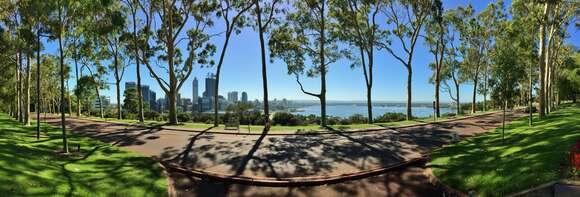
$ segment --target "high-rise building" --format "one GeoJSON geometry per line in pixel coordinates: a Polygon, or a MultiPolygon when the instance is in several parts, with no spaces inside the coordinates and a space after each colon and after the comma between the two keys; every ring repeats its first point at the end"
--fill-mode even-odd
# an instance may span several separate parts
{"type": "Polygon", "coordinates": [[[193,89],[192,94],[192,100],[195,101],[196,101],[199,95],[198,94],[199,90],[198,92],[198,81],[196,77],[193,79],[193,83],[192,85],[193,89]]]}
{"type": "Polygon", "coordinates": [[[212,98],[215,96],[216,78],[215,74],[210,74],[212,73],[208,74],[205,80],[205,90],[203,94],[203,97],[207,97],[212,98]]]}
{"type": "Polygon", "coordinates": [[[141,88],[141,93],[143,100],[144,105],[145,103],[149,103],[150,101],[150,96],[151,92],[149,86],[147,85],[142,85],[141,88]]]}
{"type": "Polygon", "coordinates": [[[156,100],[156,93],[152,91],[150,93],[149,102],[149,106],[151,110],[156,110],[155,107],[156,105],[157,107],[156,100]]]}
{"type": "Polygon", "coordinates": [[[93,108],[98,108],[96,109],[100,108],[101,104],[100,103],[101,100],[103,102],[103,106],[104,108],[108,107],[111,103],[110,102],[110,97],[106,96],[101,96],[101,99],[96,98],[93,103],[93,108]]]}
{"type": "Polygon", "coordinates": [[[248,96],[246,92],[242,92],[241,98],[241,102],[243,103],[247,103],[248,101],[248,96]]]}
{"type": "Polygon", "coordinates": [[[231,91],[233,92],[228,92],[227,99],[227,101],[233,103],[238,101],[238,92],[236,91],[231,91]]]}

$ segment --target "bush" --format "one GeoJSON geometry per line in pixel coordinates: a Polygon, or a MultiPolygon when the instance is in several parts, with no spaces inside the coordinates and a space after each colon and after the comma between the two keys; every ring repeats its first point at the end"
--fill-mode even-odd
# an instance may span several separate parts
{"type": "Polygon", "coordinates": [[[192,119],[192,115],[190,113],[184,112],[180,112],[177,114],[177,118],[179,122],[190,122],[192,119]]]}
{"type": "Polygon", "coordinates": [[[130,113],[126,112],[122,114],[123,119],[135,120],[139,118],[138,117],[137,114],[133,113],[130,113]]]}
{"type": "Polygon", "coordinates": [[[304,123],[301,117],[303,116],[296,115],[290,114],[292,113],[282,112],[279,112],[275,113],[272,119],[273,124],[275,125],[292,126],[303,125],[304,123]]]}
{"type": "Polygon", "coordinates": [[[362,124],[366,123],[368,119],[364,116],[360,114],[354,114],[349,117],[348,118],[348,119],[351,125],[352,124],[362,124]]]}
{"type": "Polygon", "coordinates": [[[341,118],[340,117],[328,116],[326,122],[327,120],[327,125],[337,125],[341,122],[341,118]]]}
{"type": "Polygon", "coordinates": [[[161,114],[157,112],[151,111],[147,112],[144,112],[144,118],[148,120],[153,120],[158,121],[162,119],[161,114]]]}
{"type": "Polygon", "coordinates": [[[444,117],[452,117],[456,116],[456,114],[451,112],[447,112],[449,113],[445,113],[440,116],[444,117]]]}
{"type": "Polygon", "coordinates": [[[398,113],[388,112],[375,119],[375,122],[391,122],[402,121],[406,119],[406,115],[403,113],[398,113]]]}

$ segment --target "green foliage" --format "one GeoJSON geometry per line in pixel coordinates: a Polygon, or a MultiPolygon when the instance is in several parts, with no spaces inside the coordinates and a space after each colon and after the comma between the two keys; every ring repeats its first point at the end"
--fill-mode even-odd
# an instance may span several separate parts
{"type": "Polygon", "coordinates": [[[179,122],[189,122],[192,120],[192,116],[191,113],[185,112],[180,112],[177,114],[177,118],[179,122]]]}
{"type": "Polygon", "coordinates": [[[376,122],[391,122],[402,121],[406,119],[406,114],[402,113],[388,112],[384,114],[375,119],[376,122]]]}
{"type": "Polygon", "coordinates": [[[274,125],[293,126],[300,125],[304,124],[300,118],[290,113],[282,112],[279,112],[275,113],[272,119],[274,125]]]}
{"type": "Polygon", "coordinates": [[[130,113],[138,113],[138,102],[137,89],[135,88],[126,88],[124,92],[123,109],[126,111],[130,113]]]}
{"type": "Polygon", "coordinates": [[[18,122],[12,120],[4,114],[0,114],[0,166],[0,190],[3,196],[32,196],[36,195],[51,196],[167,196],[167,180],[163,173],[163,170],[157,162],[150,158],[126,151],[114,146],[86,137],[73,134],[69,136],[70,143],[74,150],[69,156],[60,155],[56,150],[61,149],[62,142],[59,129],[42,123],[42,133],[39,141],[29,135],[34,132],[34,128],[21,126],[18,122]],[[80,144],[80,152],[76,152],[76,146],[80,144]]]}

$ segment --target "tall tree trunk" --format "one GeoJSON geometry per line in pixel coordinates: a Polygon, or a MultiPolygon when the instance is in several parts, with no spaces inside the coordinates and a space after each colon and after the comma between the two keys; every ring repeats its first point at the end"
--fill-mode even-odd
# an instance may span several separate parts
{"type": "Polygon", "coordinates": [[[483,86],[484,89],[483,94],[483,109],[482,109],[484,112],[487,111],[487,100],[488,82],[488,78],[489,66],[486,62],[485,67],[483,86]]]}
{"type": "Polygon", "coordinates": [[[220,58],[217,66],[216,73],[216,78],[214,92],[214,96],[213,94],[214,100],[213,99],[214,107],[214,126],[217,127],[219,123],[218,115],[219,105],[219,84],[221,72],[221,67],[223,63],[223,58],[224,60],[226,50],[229,42],[229,38],[230,38],[232,32],[228,29],[226,33],[226,35],[224,43],[222,47],[222,50],[220,54],[220,58]]]}
{"type": "Polygon", "coordinates": [[[121,81],[119,72],[118,55],[116,51],[115,52],[114,59],[115,77],[116,92],[117,108],[118,113],[117,118],[119,119],[123,119],[122,112],[121,98],[120,93],[121,95],[120,88],[120,83],[121,81]]]}
{"type": "Polygon", "coordinates": [[[457,113],[455,114],[459,115],[462,114],[461,106],[460,101],[460,92],[459,94],[460,89],[459,84],[455,83],[456,93],[456,97],[457,101],[456,102],[457,113]]]}
{"type": "Polygon", "coordinates": [[[175,50],[173,34],[173,8],[167,8],[164,2],[163,6],[165,7],[162,9],[166,10],[165,16],[168,22],[166,33],[166,41],[168,60],[169,78],[169,82],[168,87],[169,91],[167,92],[169,97],[169,124],[178,124],[177,115],[176,103],[177,85],[177,79],[175,74],[174,65],[174,54],[175,50]]]}
{"type": "MultiPolygon", "coordinates": [[[[168,96],[169,98],[169,114],[177,114],[176,97],[176,92],[172,91],[171,90],[168,96]]],[[[175,115],[175,118],[170,117],[170,123],[173,124],[177,124],[178,122],[178,121],[175,115]],[[173,122],[175,123],[172,123],[173,122]]]]}
{"type": "Polygon", "coordinates": [[[30,107],[31,103],[30,98],[30,81],[31,77],[30,68],[30,63],[31,59],[30,55],[31,54],[27,55],[26,78],[26,100],[25,105],[26,103],[25,110],[25,122],[26,126],[30,126],[30,107]]]}
{"type": "Polygon", "coordinates": [[[321,124],[322,128],[327,126],[326,111],[326,72],[325,51],[325,24],[325,8],[326,2],[321,3],[321,21],[320,26],[321,24],[320,43],[320,70],[321,78],[320,76],[321,82],[320,102],[321,104],[321,124]]]}
{"type": "Polygon", "coordinates": [[[41,70],[40,69],[41,65],[40,64],[40,57],[41,59],[40,53],[41,47],[40,30],[38,30],[37,33],[37,54],[36,58],[37,62],[36,91],[37,97],[35,109],[36,113],[37,129],[36,127],[37,133],[36,137],[38,141],[39,140],[40,134],[40,101],[41,103],[40,96],[40,91],[41,87],[40,86],[40,74],[41,70]]]}
{"type": "Polygon", "coordinates": [[[407,67],[408,74],[407,79],[407,87],[406,85],[407,90],[407,94],[406,111],[406,120],[412,120],[413,116],[412,115],[412,68],[410,64],[407,67]]]}
{"type": "Polygon", "coordinates": [[[64,74],[64,52],[62,43],[63,31],[64,25],[62,19],[62,6],[59,0],[58,7],[59,5],[58,12],[58,16],[60,21],[59,28],[58,38],[60,57],[60,71],[61,93],[60,97],[61,119],[61,127],[63,143],[63,152],[67,153],[69,152],[68,148],[68,144],[66,131],[65,124],[66,122],[64,110],[62,110],[65,106],[65,102],[64,95],[65,91],[64,74]]]}
{"type": "Polygon", "coordinates": [[[20,62],[19,59],[20,53],[17,53],[16,55],[15,74],[15,80],[16,78],[15,86],[15,90],[16,94],[15,99],[15,109],[14,118],[17,120],[19,120],[20,110],[20,101],[19,82],[19,74],[20,76],[19,70],[19,66],[20,62]]]}
{"type": "MultiPolygon", "coordinates": [[[[77,85],[79,81],[78,61],[77,63],[78,60],[77,60],[79,56],[78,55],[77,49],[75,47],[74,51],[75,55],[74,61],[75,67],[75,75],[77,85]]],[[[76,100],[77,106],[76,113],[77,117],[80,117],[81,115],[81,98],[77,97],[76,100]]],[[[82,70],[80,74],[82,75],[82,70]]]]}
{"type": "Polygon", "coordinates": [[[270,117],[269,108],[268,89],[267,72],[265,48],[264,35],[263,37],[264,31],[264,27],[262,24],[260,5],[259,0],[255,0],[256,11],[258,28],[259,32],[260,45],[261,55],[262,73],[263,91],[264,114],[264,131],[268,131],[270,128],[270,117]]]}
{"type": "Polygon", "coordinates": [[[476,113],[477,104],[476,101],[476,95],[478,82],[477,77],[477,73],[476,76],[473,80],[474,86],[472,96],[472,103],[471,114],[476,113]]]}
{"type": "Polygon", "coordinates": [[[545,71],[545,64],[546,42],[546,28],[547,16],[550,4],[546,1],[544,4],[544,9],[543,13],[542,20],[540,23],[540,31],[539,54],[539,63],[540,71],[539,75],[540,81],[539,102],[540,100],[539,115],[540,119],[543,119],[545,116],[545,107],[546,103],[545,94],[545,77],[544,79],[545,71]]]}
{"type": "MultiPolygon", "coordinates": [[[[141,83],[140,66],[139,57],[138,46],[137,33],[136,22],[137,24],[135,10],[132,10],[133,30],[134,51],[135,55],[136,67],[137,89],[138,101],[138,113],[139,122],[143,123],[144,121],[143,103],[143,99],[141,89],[141,83]]],[[[197,98],[193,98],[194,101],[197,98]]]]}
{"type": "Polygon", "coordinates": [[[528,122],[529,126],[532,126],[533,124],[533,86],[532,81],[533,83],[533,78],[532,80],[533,74],[533,69],[532,65],[530,65],[528,86],[529,90],[528,88],[529,100],[528,98],[529,115],[528,122]]]}
{"type": "Polygon", "coordinates": [[[69,91],[68,78],[67,80],[66,86],[67,92],[67,102],[68,106],[67,109],[70,117],[71,116],[72,118],[72,103],[71,94],[67,91],[69,91]]]}
{"type": "Polygon", "coordinates": [[[16,98],[17,104],[17,115],[16,117],[19,122],[22,122],[22,108],[21,89],[22,88],[21,84],[22,78],[21,80],[21,75],[22,53],[18,52],[17,58],[16,71],[16,84],[17,100],[16,98]]]}

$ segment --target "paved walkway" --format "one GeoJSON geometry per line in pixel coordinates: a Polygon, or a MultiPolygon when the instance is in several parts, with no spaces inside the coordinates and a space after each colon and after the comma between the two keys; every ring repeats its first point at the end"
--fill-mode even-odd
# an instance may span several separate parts
{"type": "MultiPolygon", "coordinates": [[[[380,168],[418,157],[435,148],[452,142],[455,134],[465,138],[481,133],[501,125],[501,113],[494,113],[476,117],[430,125],[425,125],[360,133],[340,133],[317,135],[247,135],[215,134],[204,132],[188,132],[154,128],[145,129],[139,127],[113,123],[97,122],[87,120],[67,119],[67,125],[72,131],[86,134],[106,142],[137,152],[193,169],[213,172],[234,176],[289,178],[312,176],[332,176],[380,168]]],[[[372,190],[389,191],[396,190],[400,192],[408,190],[405,185],[418,185],[409,189],[418,188],[426,182],[420,175],[422,171],[420,166],[399,171],[399,175],[388,174],[350,182],[333,185],[348,192],[349,188],[359,195],[360,184],[373,186],[372,190]],[[383,184],[380,188],[376,183],[383,184]]],[[[228,185],[227,190],[235,189],[236,193],[252,191],[251,186],[228,185]]],[[[190,180],[185,183],[195,182],[190,191],[194,191],[197,186],[210,184],[219,188],[219,184],[190,180]]],[[[46,118],[51,124],[59,124],[59,118],[46,118]]],[[[324,186],[309,188],[325,194],[324,186]]],[[[525,115],[509,113],[508,120],[525,115]]],[[[275,194],[280,194],[279,191],[269,189],[275,194]]],[[[176,181],[177,187],[181,184],[181,179],[176,181]]],[[[298,192],[302,190],[298,189],[288,192],[298,192]]],[[[310,192],[317,192],[312,191],[303,193],[308,196],[310,192]]],[[[424,188],[416,191],[426,191],[424,188]]],[[[255,195],[263,195],[259,192],[255,195]]]]}

